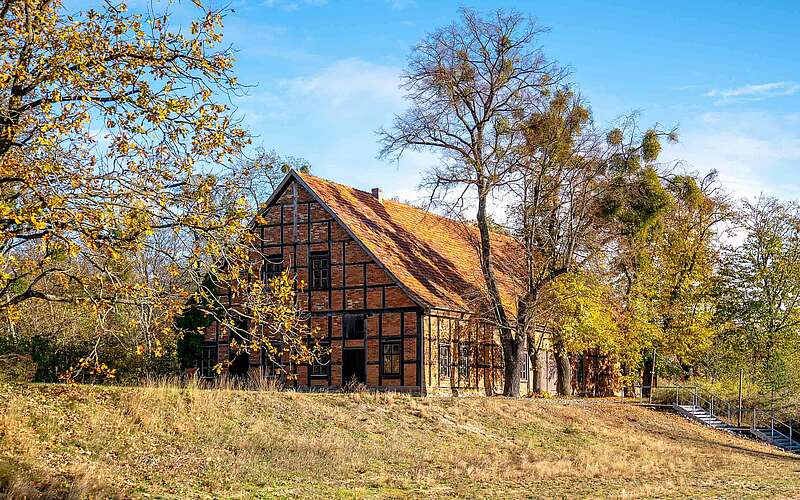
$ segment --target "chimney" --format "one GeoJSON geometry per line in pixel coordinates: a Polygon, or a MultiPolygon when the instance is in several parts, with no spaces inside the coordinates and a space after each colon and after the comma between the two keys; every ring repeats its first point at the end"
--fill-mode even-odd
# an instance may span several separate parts
{"type": "Polygon", "coordinates": [[[377,199],[380,202],[384,201],[383,200],[383,193],[381,188],[371,188],[371,193],[373,197],[377,199]]]}

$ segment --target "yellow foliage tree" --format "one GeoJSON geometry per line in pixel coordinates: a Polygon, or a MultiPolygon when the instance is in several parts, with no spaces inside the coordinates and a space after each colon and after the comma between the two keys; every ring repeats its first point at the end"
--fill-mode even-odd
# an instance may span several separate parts
{"type": "Polygon", "coordinates": [[[557,390],[560,395],[571,395],[571,369],[568,355],[595,349],[605,354],[625,359],[637,349],[636,344],[631,343],[619,326],[619,315],[613,302],[611,286],[601,277],[581,272],[571,272],[560,276],[550,283],[546,289],[545,296],[549,305],[545,324],[557,361],[557,390]]]}
{"type": "MultiPolygon", "coordinates": [[[[252,279],[254,236],[248,223],[253,210],[241,179],[254,175],[247,163],[233,161],[251,139],[220,99],[238,90],[230,48],[221,48],[223,11],[194,3],[194,19],[185,30],[171,26],[168,10],[161,14],[129,12],[125,2],[104,2],[94,9],[70,13],[60,0],[0,0],[0,315],[13,323],[26,301],[42,301],[81,306],[96,318],[98,340],[110,334],[107,318],[121,307],[134,308],[147,323],[140,346],[159,354],[163,337],[174,335],[173,320],[191,296],[211,294],[202,284],[209,275],[241,304],[254,321],[250,328],[275,320],[293,331],[295,344],[307,345],[305,322],[287,313],[287,297],[261,299],[264,284],[252,279]],[[143,258],[163,260],[163,273],[148,274],[136,263],[143,258]]],[[[88,370],[113,376],[96,349],[69,372],[69,378],[88,370]]],[[[231,316],[223,306],[210,311],[222,321],[231,316]]]]}

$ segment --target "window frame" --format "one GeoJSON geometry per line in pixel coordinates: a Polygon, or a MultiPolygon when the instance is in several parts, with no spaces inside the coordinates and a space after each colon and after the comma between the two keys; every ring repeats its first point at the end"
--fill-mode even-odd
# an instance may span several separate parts
{"type": "Polygon", "coordinates": [[[280,275],[284,271],[283,260],[283,255],[281,254],[264,256],[264,260],[262,270],[262,281],[266,284],[268,284],[270,280],[280,275]],[[273,268],[269,266],[277,266],[277,269],[273,268]]]}
{"type": "Polygon", "coordinates": [[[218,346],[214,343],[203,343],[201,346],[198,367],[198,374],[201,379],[211,379],[215,378],[214,367],[218,362],[218,346]],[[211,355],[206,356],[207,352],[211,355]]]}
{"type": "Polygon", "coordinates": [[[321,360],[314,360],[309,365],[309,376],[312,378],[327,378],[330,373],[330,369],[331,361],[329,347],[328,343],[319,343],[322,348],[327,350],[326,354],[321,355],[323,359],[321,360]],[[320,369],[321,367],[322,371],[317,373],[315,371],[320,369]]]}
{"type": "Polygon", "coordinates": [[[450,379],[452,375],[452,346],[448,343],[440,343],[438,347],[438,371],[440,379],[450,379]],[[446,353],[446,357],[442,356],[446,353]]]}
{"type": "Polygon", "coordinates": [[[586,365],[586,354],[580,354],[577,358],[577,365],[574,370],[575,374],[575,380],[576,384],[580,390],[585,390],[586,380],[587,379],[585,371],[586,365]]]}
{"type": "Polygon", "coordinates": [[[458,342],[458,369],[459,381],[470,381],[470,371],[471,365],[470,361],[471,351],[471,345],[467,342],[458,342]]]}
{"type": "Polygon", "coordinates": [[[381,376],[388,379],[395,378],[400,378],[401,374],[402,352],[402,343],[400,339],[394,339],[390,340],[382,340],[380,347],[380,364],[381,376]],[[390,360],[390,366],[396,365],[396,371],[389,372],[386,365],[387,357],[396,358],[396,363],[390,360]],[[387,348],[396,349],[396,352],[387,352],[387,348]]]}
{"type": "Polygon", "coordinates": [[[528,352],[523,353],[523,359],[520,374],[520,380],[524,382],[528,381],[530,377],[530,358],[528,352]]]}
{"type": "Polygon", "coordinates": [[[283,372],[284,365],[282,361],[283,353],[283,343],[278,341],[272,343],[278,352],[281,360],[277,362],[267,355],[267,349],[263,345],[260,350],[260,369],[262,378],[273,379],[280,379],[284,374],[284,370],[283,372]]]}
{"type": "Polygon", "coordinates": [[[311,252],[309,255],[308,267],[309,283],[309,288],[312,290],[329,290],[331,287],[331,259],[329,251],[321,251],[319,252],[311,252]],[[324,271],[324,283],[322,283],[322,276],[320,276],[320,283],[317,282],[316,271],[324,271]],[[320,260],[324,262],[324,267],[320,269],[315,269],[314,266],[315,261],[320,261],[320,260]]]}

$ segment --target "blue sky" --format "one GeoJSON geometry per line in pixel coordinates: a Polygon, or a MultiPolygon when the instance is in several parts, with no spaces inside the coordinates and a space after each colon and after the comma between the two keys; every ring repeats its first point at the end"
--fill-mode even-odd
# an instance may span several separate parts
{"type": "Polygon", "coordinates": [[[225,38],[238,49],[236,68],[242,82],[253,85],[248,95],[235,101],[246,126],[259,136],[257,142],[280,153],[306,158],[319,175],[364,188],[380,185],[389,194],[412,200],[423,170],[437,160],[429,154],[413,154],[395,165],[375,159],[378,149],[374,131],[406,107],[397,84],[412,46],[427,33],[454,20],[461,5],[483,10],[513,6],[552,29],[540,41],[548,56],[571,68],[573,81],[588,100],[601,125],[636,109],[641,112],[642,124],[678,125],[682,142],[665,150],[665,159],[684,159],[688,169],[696,171],[719,170],[723,185],[738,198],[763,192],[795,200],[800,193],[800,88],[800,59],[797,55],[800,2],[747,3],[743,2],[459,2],[408,0],[339,1],[331,0],[263,0],[259,2],[237,1],[225,22],[225,38]]]}

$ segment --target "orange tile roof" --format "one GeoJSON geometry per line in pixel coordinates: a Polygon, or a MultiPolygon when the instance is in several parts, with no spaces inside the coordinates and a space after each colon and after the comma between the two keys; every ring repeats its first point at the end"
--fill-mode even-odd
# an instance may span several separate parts
{"type": "MultiPolygon", "coordinates": [[[[451,219],[402,203],[390,200],[379,201],[369,193],[304,173],[296,173],[300,178],[415,299],[426,306],[472,312],[484,301],[485,287],[477,251],[479,238],[477,227],[451,219]]],[[[505,304],[513,309],[515,302],[513,268],[520,246],[512,237],[492,232],[493,251],[495,267],[505,304]]]]}

